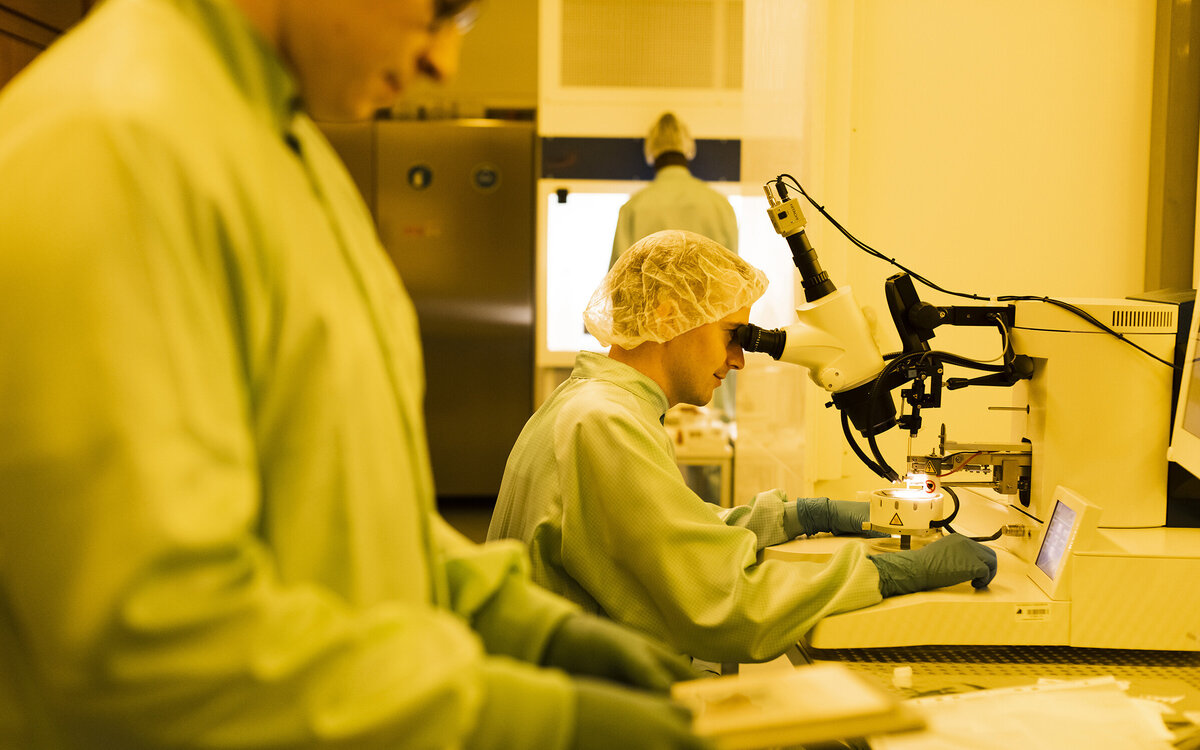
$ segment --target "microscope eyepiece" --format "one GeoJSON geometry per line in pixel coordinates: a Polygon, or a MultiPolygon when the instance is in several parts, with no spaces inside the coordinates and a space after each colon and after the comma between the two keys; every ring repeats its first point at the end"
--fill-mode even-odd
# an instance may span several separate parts
{"type": "Polygon", "coordinates": [[[784,350],[786,341],[786,332],[778,329],[764,329],[753,324],[747,324],[737,327],[736,332],[739,343],[744,350],[750,352],[761,352],[769,354],[774,360],[779,360],[784,350]]]}

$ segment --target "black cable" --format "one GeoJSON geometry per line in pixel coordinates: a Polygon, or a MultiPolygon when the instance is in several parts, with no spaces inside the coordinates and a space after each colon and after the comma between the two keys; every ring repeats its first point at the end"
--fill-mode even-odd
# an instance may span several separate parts
{"type": "Polygon", "coordinates": [[[931,528],[945,528],[950,529],[950,524],[957,515],[960,509],[960,502],[958,496],[949,487],[943,486],[940,488],[947,493],[951,498],[953,502],[953,509],[951,513],[943,519],[929,523],[931,528]]]}
{"type": "Polygon", "coordinates": [[[1008,329],[1001,316],[997,315],[992,315],[1001,331],[1002,339],[1005,344],[1004,365],[995,365],[988,361],[974,360],[951,353],[939,350],[934,350],[923,352],[895,352],[882,355],[884,361],[891,361],[912,354],[924,354],[944,364],[952,364],[966,368],[990,372],[1005,372],[1009,363],[1016,358],[1015,352],[1011,352],[1010,337],[1008,329]]]}
{"type": "Polygon", "coordinates": [[[969,359],[952,353],[938,350],[932,350],[925,352],[894,352],[881,355],[885,361],[893,361],[898,358],[916,354],[924,354],[943,363],[957,365],[965,368],[991,372],[1005,372],[1005,367],[987,362],[969,359]]]}
{"type": "MultiPolygon", "coordinates": [[[[903,353],[903,352],[886,355],[887,364],[875,380],[868,394],[868,423],[874,425],[881,394],[890,394],[890,389],[884,389],[883,385],[891,374],[909,360],[916,358],[921,361],[928,357],[939,362],[992,372],[1004,372],[1004,367],[981,362],[938,350],[903,353]]],[[[890,481],[897,481],[899,476],[882,455],[875,434],[867,435],[868,445],[874,458],[873,462],[861,452],[845,425],[845,414],[843,411],[843,427],[852,448],[862,461],[878,475],[890,481]]]]}
{"type": "MultiPolygon", "coordinates": [[[[937,524],[951,533],[959,533],[950,526],[950,522],[957,513],[960,506],[958,498],[956,494],[950,487],[943,485],[941,489],[949,494],[953,498],[955,511],[941,523],[937,524]]],[[[968,536],[968,538],[978,542],[993,541],[1001,537],[1003,533],[1002,527],[992,535],[985,537],[980,537],[968,536]]]]}
{"type": "MultiPolygon", "coordinates": [[[[829,214],[824,207],[809,195],[794,176],[786,173],[777,176],[773,182],[786,185],[788,180],[823,217],[854,245],[870,255],[893,265],[928,287],[952,296],[991,302],[993,298],[970,293],[960,292],[946,289],[861,241],[846,229],[829,214]]],[[[1170,367],[1174,370],[1182,370],[1182,366],[1178,366],[1155,355],[1116,331],[1102,323],[1085,311],[1064,301],[1043,296],[1007,295],[994,298],[998,302],[1021,301],[1038,301],[1059,306],[1085,320],[1098,328],[1140,351],[1155,360],[1170,367]]]]}
{"type": "Polygon", "coordinates": [[[1006,370],[1015,360],[1017,355],[1012,346],[1012,333],[1002,315],[997,314],[993,314],[989,316],[993,319],[1001,333],[1003,345],[1002,360],[1006,370]]]}
{"type": "Polygon", "coordinates": [[[943,363],[957,365],[965,368],[991,372],[1004,372],[1007,368],[1002,365],[996,365],[980,361],[968,359],[948,352],[936,351],[930,353],[939,361],[943,363]]]}
{"type": "Polygon", "coordinates": [[[944,288],[900,263],[894,258],[889,257],[857,238],[831,216],[822,205],[818,204],[804,189],[796,178],[786,173],[778,176],[774,182],[786,184],[785,179],[790,181],[793,186],[817,209],[820,214],[854,245],[865,252],[898,268],[932,289],[954,296],[990,302],[991,298],[974,294],[953,291],[944,288]]]}
{"type": "MultiPolygon", "coordinates": [[[[867,405],[868,425],[874,425],[881,393],[890,398],[890,388],[883,387],[889,376],[906,361],[915,358],[923,358],[935,353],[926,351],[919,351],[900,354],[886,364],[884,368],[872,383],[871,389],[868,393],[867,405]]],[[[882,472],[878,472],[882,477],[891,481],[898,481],[900,475],[895,472],[883,457],[876,439],[876,433],[867,434],[868,444],[877,463],[882,472]]]]}
{"type": "MultiPolygon", "coordinates": [[[[1003,535],[1003,530],[999,529],[994,534],[987,536],[968,536],[969,539],[979,542],[993,541],[999,538],[1003,535]]],[[[951,533],[959,533],[948,525],[944,527],[951,533]]]]}
{"type": "Polygon", "coordinates": [[[844,434],[846,440],[858,458],[870,469],[876,474],[881,477],[887,479],[887,475],[883,469],[866,455],[858,444],[852,433],[848,413],[845,411],[841,411],[841,421],[844,434]]]}
{"type": "Polygon", "coordinates": [[[878,446],[875,433],[871,433],[868,437],[868,444],[871,449],[873,455],[878,463],[878,474],[883,478],[893,482],[898,481],[900,477],[887,463],[883,457],[881,451],[878,446]]]}
{"type": "Polygon", "coordinates": [[[1068,311],[1090,323],[1101,330],[1132,346],[1157,361],[1175,369],[1182,370],[1182,366],[1177,366],[1155,355],[1129,339],[1123,334],[1114,330],[1097,319],[1086,311],[1062,300],[1041,296],[1028,296],[1012,295],[995,298],[999,301],[1003,302],[1016,301],[1039,301],[1057,306],[1068,311]]]}

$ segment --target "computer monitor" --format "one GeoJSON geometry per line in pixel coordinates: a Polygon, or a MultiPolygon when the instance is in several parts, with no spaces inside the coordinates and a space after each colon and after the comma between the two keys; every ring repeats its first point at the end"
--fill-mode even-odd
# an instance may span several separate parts
{"type": "Polygon", "coordinates": [[[1183,368],[1175,411],[1170,445],[1168,457],[1195,477],[1200,477],[1200,369],[1197,365],[1197,358],[1200,354],[1198,345],[1200,316],[1194,308],[1188,326],[1187,347],[1183,362],[1183,368]]]}

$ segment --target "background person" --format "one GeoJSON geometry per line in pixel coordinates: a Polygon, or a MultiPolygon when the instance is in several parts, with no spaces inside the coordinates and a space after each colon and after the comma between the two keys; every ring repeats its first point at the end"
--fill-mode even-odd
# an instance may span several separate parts
{"type": "Polygon", "coordinates": [[[651,183],[633,195],[620,209],[609,266],[613,265],[622,252],[639,239],[659,231],[671,229],[691,231],[706,236],[736,253],[738,248],[738,228],[735,214],[728,198],[691,174],[688,164],[695,158],[696,144],[685,125],[673,113],[667,112],[660,116],[643,140],[646,163],[655,168],[655,177],[651,183]]]}
{"type": "Polygon", "coordinates": [[[521,544],[473,546],[437,517],[422,416],[422,362],[414,309],[376,237],[367,208],[308,113],[331,119],[364,118],[392,103],[418,75],[440,80],[454,71],[469,2],[446,0],[106,0],[0,94],[0,579],[0,748],[474,748],[697,747],[684,710],[656,695],[536,666],[542,664],[659,690],[690,671],[678,656],[630,631],[589,615],[530,583],[521,544]]]}
{"type": "MultiPolygon", "coordinates": [[[[691,174],[689,164],[696,156],[696,144],[685,124],[674,113],[666,112],[658,118],[643,140],[646,163],[655,168],[655,177],[649,185],[636,193],[620,208],[609,266],[613,265],[622,252],[639,239],[659,231],[671,229],[691,231],[707,237],[736,253],[738,249],[738,227],[736,217],[728,198],[691,174]]],[[[683,469],[690,485],[702,492],[707,500],[717,502],[720,496],[721,475],[715,466],[688,466],[683,469]]],[[[734,420],[737,378],[735,373],[726,382],[725,387],[716,392],[709,406],[718,418],[726,422],[734,420]]]]}
{"type": "Polygon", "coordinates": [[[985,587],[997,571],[994,551],[957,534],[940,539],[917,551],[868,556],[861,545],[845,545],[825,564],[758,559],[762,547],[817,533],[859,533],[869,514],[868,503],[812,498],[789,500],[780,489],[762,492],[746,505],[723,510],[703,501],[684,484],[662,418],[675,403],[705,404],[728,374],[745,363],[735,330],[748,322],[750,307],[766,290],[765,274],[711,239],[685,231],[662,231],[641,239],[621,256],[594,294],[583,317],[588,330],[610,348],[608,356],[581,351],[572,373],[526,424],[508,460],[488,538],[524,540],[529,546],[535,580],[583,607],[653,635],[694,657],[711,662],[756,662],[776,658],[794,644],[824,615],[877,604],[882,597],[968,581],[985,587]]]}

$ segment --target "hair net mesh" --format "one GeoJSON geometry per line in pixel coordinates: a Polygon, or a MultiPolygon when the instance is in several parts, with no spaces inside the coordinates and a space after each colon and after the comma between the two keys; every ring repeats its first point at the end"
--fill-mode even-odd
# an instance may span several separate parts
{"type": "Polygon", "coordinates": [[[621,254],[590,299],[583,315],[586,329],[604,345],[631,349],[647,341],[664,342],[702,325],[717,321],[738,310],[751,305],[763,295],[768,283],[764,273],[715,241],[690,231],[667,230],[652,234],[638,241],[621,254]]]}
{"type": "Polygon", "coordinates": [[[661,154],[672,151],[682,153],[689,161],[694,159],[696,151],[695,142],[685,125],[672,113],[668,112],[663,114],[651,128],[644,141],[644,148],[646,160],[649,165],[653,166],[655,161],[661,154]]]}

